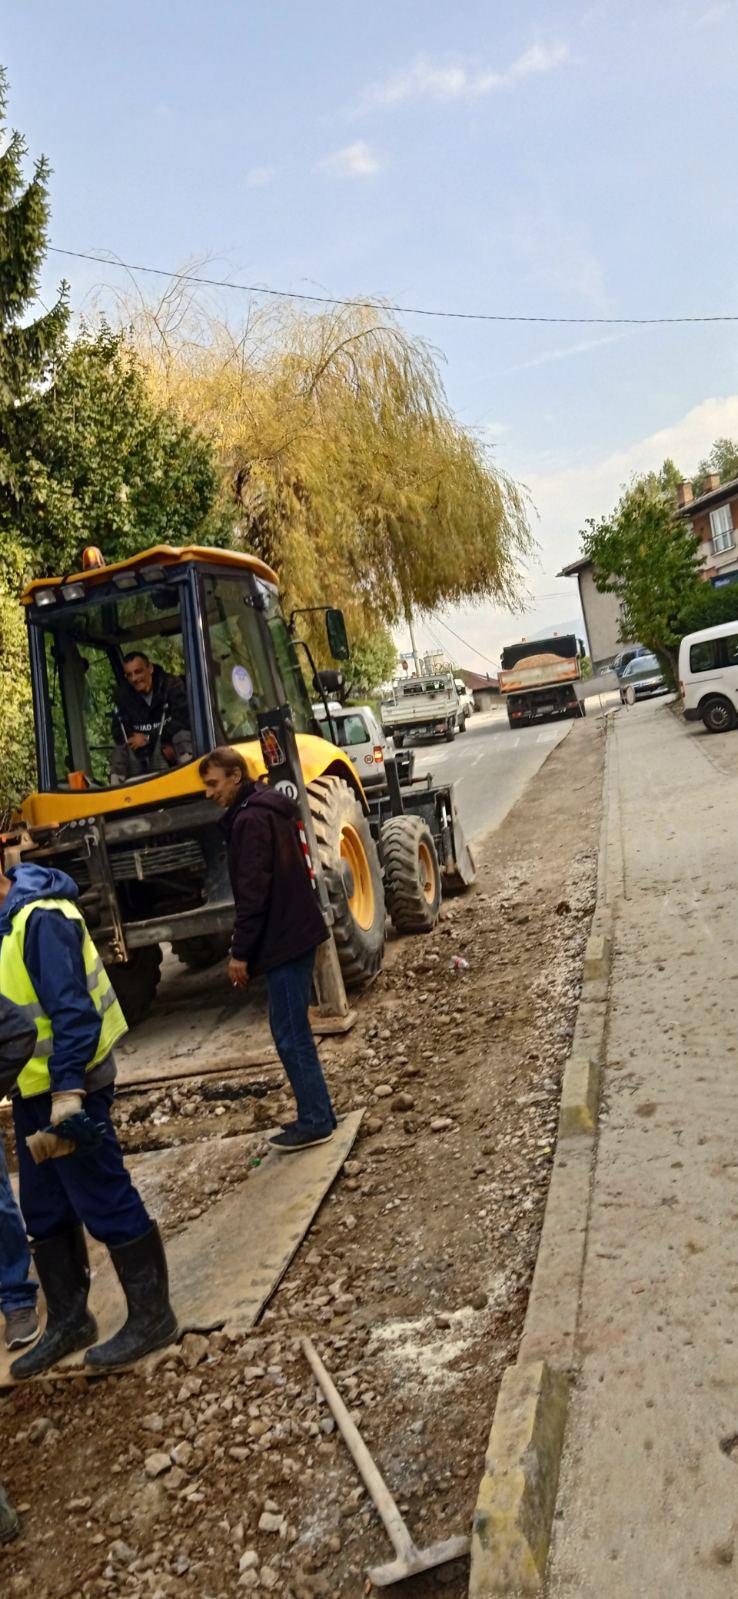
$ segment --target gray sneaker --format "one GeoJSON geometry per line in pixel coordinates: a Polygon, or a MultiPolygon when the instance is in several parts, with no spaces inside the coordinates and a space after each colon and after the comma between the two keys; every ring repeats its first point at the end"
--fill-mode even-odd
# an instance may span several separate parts
{"type": "Polygon", "coordinates": [[[39,1318],[35,1306],[30,1306],[5,1312],[5,1343],[8,1350],[14,1350],[33,1343],[39,1334],[39,1318]]]}

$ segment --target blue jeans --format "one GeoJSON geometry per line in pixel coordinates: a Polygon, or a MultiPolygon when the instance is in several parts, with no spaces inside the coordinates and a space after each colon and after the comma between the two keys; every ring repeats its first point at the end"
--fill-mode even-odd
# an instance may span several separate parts
{"type": "Polygon", "coordinates": [[[336,1127],[336,1119],[308,1019],[315,951],[311,950],[306,955],[272,969],[265,974],[268,991],[270,1025],[275,1044],[296,1100],[298,1125],[312,1131],[326,1131],[336,1127]]]}
{"type": "Polygon", "coordinates": [[[37,1286],[30,1278],[31,1257],[25,1228],[11,1188],[3,1143],[0,1136],[0,1309],[5,1313],[35,1306],[37,1286]]]}
{"type": "Polygon", "coordinates": [[[92,1121],[104,1124],[103,1144],[87,1155],[73,1153],[35,1165],[24,1140],[31,1133],[50,1124],[51,1094],[42,1094],[25,1099],[15,1096],[12,1101],[19,1162],[20,1201],[29,1236],[39,1242],[82,1224],[94,1238],[112,1247],[141,1238],[153,1224],[124,1164],[123,1157],[110,1117],[114,1093],[112,1084],[87,1095],[83,1108],[92,1121]]]}

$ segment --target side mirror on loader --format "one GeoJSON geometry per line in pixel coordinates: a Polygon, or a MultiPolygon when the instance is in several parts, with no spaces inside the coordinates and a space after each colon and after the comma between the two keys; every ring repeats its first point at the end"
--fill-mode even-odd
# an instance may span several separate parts
{"type": "Polygon", "coordinates": [[[321,694],[327,699],[341,698],[344,685],[344,673],[338,670],[327,669],[316,671],[312,683],[317,694],[321,694]]]}
{"type": "Polygon", "coordinates": [[[326,608],[326,628],[329,647],[332,657],[337,660],[347,660],[350,656],[350,651],[344,615],[340,608],[326,608]]]}

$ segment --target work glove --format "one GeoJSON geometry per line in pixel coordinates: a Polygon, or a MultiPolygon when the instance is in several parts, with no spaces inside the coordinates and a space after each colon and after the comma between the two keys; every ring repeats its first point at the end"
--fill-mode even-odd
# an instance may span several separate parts
{"type": "Polygon", "coordinates": [[[28,1149],[35,1163],[39,1164],[48,1159],[58,1158],[75,1153],[83,1155],[96,1149],[102,1142],[105,1130],[105,1123],[94,1123],[82,1109],[84,1094],[80,1091],[64,1091],[52,1095],[51,1125],[29,1136],[26,1140],[28,1149]]]}
{"type": "Polygon", "coordinates": [[[71,1091],[65,1090],[52,1094],[51,1126],[54,1127],[71,1117],[75,1116],[82,1111],[84,1095],[81,1091],[71,1091]]]}
{"type": "Polygon", "coordinates": [[[71,1139],[61,1137],[55,1129],[50,1128],[38,1130],[26,1138],[27,1147],[35,1164],[40,1164],[46,1160],[72,1154],[76,1148],[75,1144],[71,1139]]]}

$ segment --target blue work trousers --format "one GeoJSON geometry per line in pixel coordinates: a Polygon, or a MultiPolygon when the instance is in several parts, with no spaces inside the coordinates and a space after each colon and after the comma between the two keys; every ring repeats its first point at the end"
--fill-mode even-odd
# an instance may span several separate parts
{"type": "Polygon", "coordinates": [[[29,1134],[49,1126],[51,1115],[51,1094],[42,1094],[25,1099],[15,1096],[12,1101],[18,1151],[21,1207],[30,1239],[38,1242],[83,1223],[92,1237],[109,1246],[123,1245],[144,1235],[153,1224],[124,1164],[122,1152],[110,1118],[114,1092],[112,1084],[85,1096],[84,1110],[93,1122],[104,1124],[102,1145],[88,1153],[74,1153],[35,1164],[24,1143],[29,1134]]]}
{"type": "Polygon", "coordinates": [[[274,968],[265,973],[268,991],[270,1025],[275,1044],[296,1100],[298,1125],[302,1128],[322,1132],[336,1127],[336,1119],[308,1018],[315,954],[313,949],[303,956],[274,968]]]}
{"type": "Polygon", "coordinates": [[[38,1286],[30,1277],[31,1259],[26,1230],[11,1188],[3,1142],[0,1135],[0,1309],[5,1314],[17,1310],[34,1307],[38,1286]]]}

